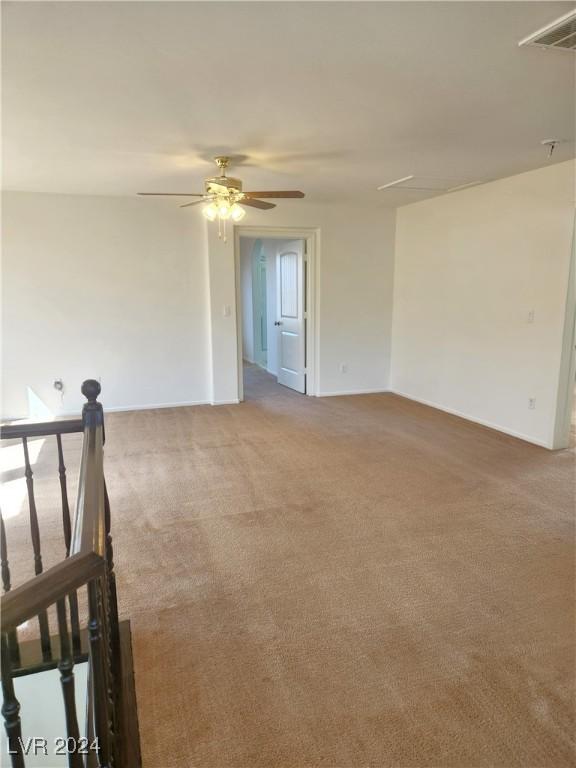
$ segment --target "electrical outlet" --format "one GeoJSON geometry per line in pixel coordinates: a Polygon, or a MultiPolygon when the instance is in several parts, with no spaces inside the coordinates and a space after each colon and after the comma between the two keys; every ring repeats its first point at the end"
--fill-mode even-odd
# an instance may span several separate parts
{"type": "Polygon", "coordinates": [[[533,309],[528,312],[527,322],[530,323],[534,323],[535,319],[535,309],[534,311],[533,309]]]}
{"type": "Polygon", "coordinates": [[[528,403],[528,407],[530,410],[534,410],[536,407],[536,398],[529,398],[528,403]]]}
{"type": "Polygon", "coordinates": [[[348,364],[346,363],[341,363],[339,367],[341,373],[345,373],[344,374],[348,372],[348,364]]]}

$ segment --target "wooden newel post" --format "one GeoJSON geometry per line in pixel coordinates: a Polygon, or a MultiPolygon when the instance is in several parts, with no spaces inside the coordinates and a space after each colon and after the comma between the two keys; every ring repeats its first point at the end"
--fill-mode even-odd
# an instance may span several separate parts
{"type": "MultiPolygon", "coordinates": [[[[113,566],[113,554],[111,530],[110,505],[104,477],[102,480],[103,505],[105,534],[105,574],[89,586],[89,604],[90,614],[89,631],[95,699],[94,703],[96,731],[101,740],[100,766],[116,766],[117,750],[116,735],[119,730],[119,717],[120,707],[119,694],[121,681],[119,628],[115,577],[113,566]]],[[[105,440],[103,407],[97,400],[101,390],[100,382],[93,380],[86,380],[82,385],[81,391],[88,401],[83,407],[82,416],[85,429],[102,428],[102,444],[105,440]]]]}
{"type": "Polygon", "coordinates": [[[104,620],[101,609],[101,595],[102,585],[100,579],[94,579],[88,586],[89,619],[88,628],[90,647],[90,670],[92,685],[92,702],[94,722],[94,731],[98,741],[98,768],[112,768],[113,763],[112,752],[112,733],[109,712],[108,689],[108,677],[106,643],[104,620]]]}

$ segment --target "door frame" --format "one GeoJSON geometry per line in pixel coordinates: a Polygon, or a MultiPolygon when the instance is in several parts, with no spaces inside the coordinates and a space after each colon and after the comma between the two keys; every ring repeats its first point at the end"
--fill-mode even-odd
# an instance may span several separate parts
{"type": "Polygon", "coordinates": [[[574,219],[565,307],[564,327],[563,332],[559,378],[556,402],[556,410],[552,443],[549,447],[555,450],[564,449],[570,447],[571,421],[575,387],[576,367],[576,214],[574,219]]]}
{"type": "Polygon", "coordinates": [[[240,237],[259,239],[304,240],[306,247],[305,257],[306,267],[305,275],[306,307],[305,321],[306,325],[306,396],[316,396],[319,390],[318,362],[319,352],[319,280],[320,230],[315,228],[250,226],[235,225],[234,230],[234,251],[235,273],[237,344],[238,374],[238,401],[244,401],[242,343],[242,296],[240,274],[240,237]]]}

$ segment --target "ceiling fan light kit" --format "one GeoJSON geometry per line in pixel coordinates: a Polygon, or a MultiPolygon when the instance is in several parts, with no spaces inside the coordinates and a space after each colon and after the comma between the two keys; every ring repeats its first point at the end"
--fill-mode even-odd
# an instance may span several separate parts
{"type": "MultiPolygon", "coordinates": [[[[209,222],[218,222],[218,236],[226,243],[226,222],[230,219],[235,223],[240,223],[246,214],[244,206],[266,210],[274,208],[276,204],[267,202],[263,198],[304,198],[304,193],[297,191],[271,191],[243,192],[241,179],[226,176],[226,169],[230,163],[230,158],[226,156],[219,156],[214,159],[221,172],[219,176],[205,179],[205,193],[196,193],[182,194],[183,197],[196,197],[200,199],[179,206],[188,207],[205,203],[202,213],[209,222]]],[[[137,193],[141,195],[176,196],[179,193],[137,193]]]]}

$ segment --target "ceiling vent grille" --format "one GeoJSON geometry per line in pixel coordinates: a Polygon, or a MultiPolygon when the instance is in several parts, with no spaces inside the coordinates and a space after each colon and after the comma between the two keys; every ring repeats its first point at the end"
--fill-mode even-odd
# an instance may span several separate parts
{"type": "Polygon", "coordinates": [[[441,193],[452,192],[483,183],[482,181],[471,181],[468,179],[461,179],[455,178],[410,175],[386,183],[378,187],[376,191],[388,191],[407,190],[421,192],[441,193]]]}
{"type": "Polygon", "coordinates": [[[519,42],[519,46],[524,46],[529,45],[560,50],[567,50],[576,51],[576,10],[574,10],[528,36],[519,42]]]}

